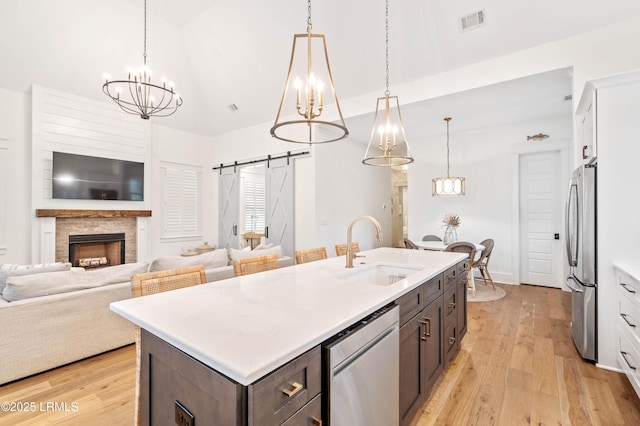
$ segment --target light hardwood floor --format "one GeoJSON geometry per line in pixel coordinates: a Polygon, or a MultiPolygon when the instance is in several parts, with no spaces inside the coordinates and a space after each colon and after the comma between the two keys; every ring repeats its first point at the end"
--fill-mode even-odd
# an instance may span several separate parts
{"type": "MultiPolygon", "coordinates": [[[[570,294],[554,289],[526,286],[503,286],[507,293],[506,298],[493,302],[468,304],[468,332],[462,343],[462,348],[414,422],[415,426],[438,425],[513,425],[524,424],[547,425],[640,425],[640,401],[624,375],[600,369],[581,360],[572,343],[570,332],[570,294]]],[[[135,378],[135,347],[129,346],[114,351],[0,387],[0,402],[35,403],[35,409],[24,412],[0,412],[0,425],[130,425],[133,421],[133,401],[135,378]]]]}

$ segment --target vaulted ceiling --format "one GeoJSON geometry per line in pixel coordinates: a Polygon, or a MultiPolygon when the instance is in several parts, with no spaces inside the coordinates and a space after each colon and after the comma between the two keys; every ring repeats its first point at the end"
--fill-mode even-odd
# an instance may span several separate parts
{"type": "MultiPolygon", "coordinates": [[[[161,120],[160,124],[204,135],[219,135],[235,129],[274,120],[284,83],[294,34],[306,32],[307,3],[303,0],[148,0],[148,64],[158,77],[165,76],[176,83],[176,90],[184,97],[184,106],[173,116],[161,120]],[[228,107],[233,103],[239,107],[235,113],[228,107]]],[[[542,0],[523,2],[508,0],[390,0],[390,82],[391,86],[566,37],[639,15],[640,3],[636,0],[542,0]],[[481,9],[485,12],[486,24],[467,32],[460,31],[458,19],[481,9]]],[[[142,63],[143,41],[143,0],[22,0],[0,2],[0,87],[27,93],[32,83],[107,102],[101,89],[103,73],[124,77],[127,66],[136,67],[142,63]]],[[[384,0],[316,0],[312,5],[313,32],[326,34],[329,54],[337,92],[341,100],[369,92],[384,91],[385,76],[384,25],[384,0]]]]}

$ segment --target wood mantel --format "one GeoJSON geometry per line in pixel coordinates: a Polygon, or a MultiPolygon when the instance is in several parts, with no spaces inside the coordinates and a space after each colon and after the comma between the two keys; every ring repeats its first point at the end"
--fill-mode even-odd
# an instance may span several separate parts
{"type": "Polygon", "coordinates": [[[152,210],[86,210],[64,209],[36,209],[36,217],[76,218],[120,218],[143,217],[152,217],[152,210]]]}

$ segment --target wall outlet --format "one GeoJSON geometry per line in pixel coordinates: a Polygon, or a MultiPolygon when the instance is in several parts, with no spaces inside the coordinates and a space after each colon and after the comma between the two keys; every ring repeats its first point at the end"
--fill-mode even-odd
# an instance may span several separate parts
{"type": "Polygon", "coordinates": [[[195,426],[195,419],[193,414],[185,407],[180,402],[176,400],[175,403],[175,423],[179,426],[195,426]]]}

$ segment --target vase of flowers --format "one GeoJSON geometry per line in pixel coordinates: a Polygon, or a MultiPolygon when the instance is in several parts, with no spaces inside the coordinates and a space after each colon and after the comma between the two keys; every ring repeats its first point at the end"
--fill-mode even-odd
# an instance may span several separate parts
{"type": "Polygon", "coordinates": [[[443,222],[445,225],[445,232],[443,241],[444,245],[448,245],[458,240],[457,229],[460,224],[460,220],[459,216],[452,214],[448,214],[444,216],[443,222]]]}

